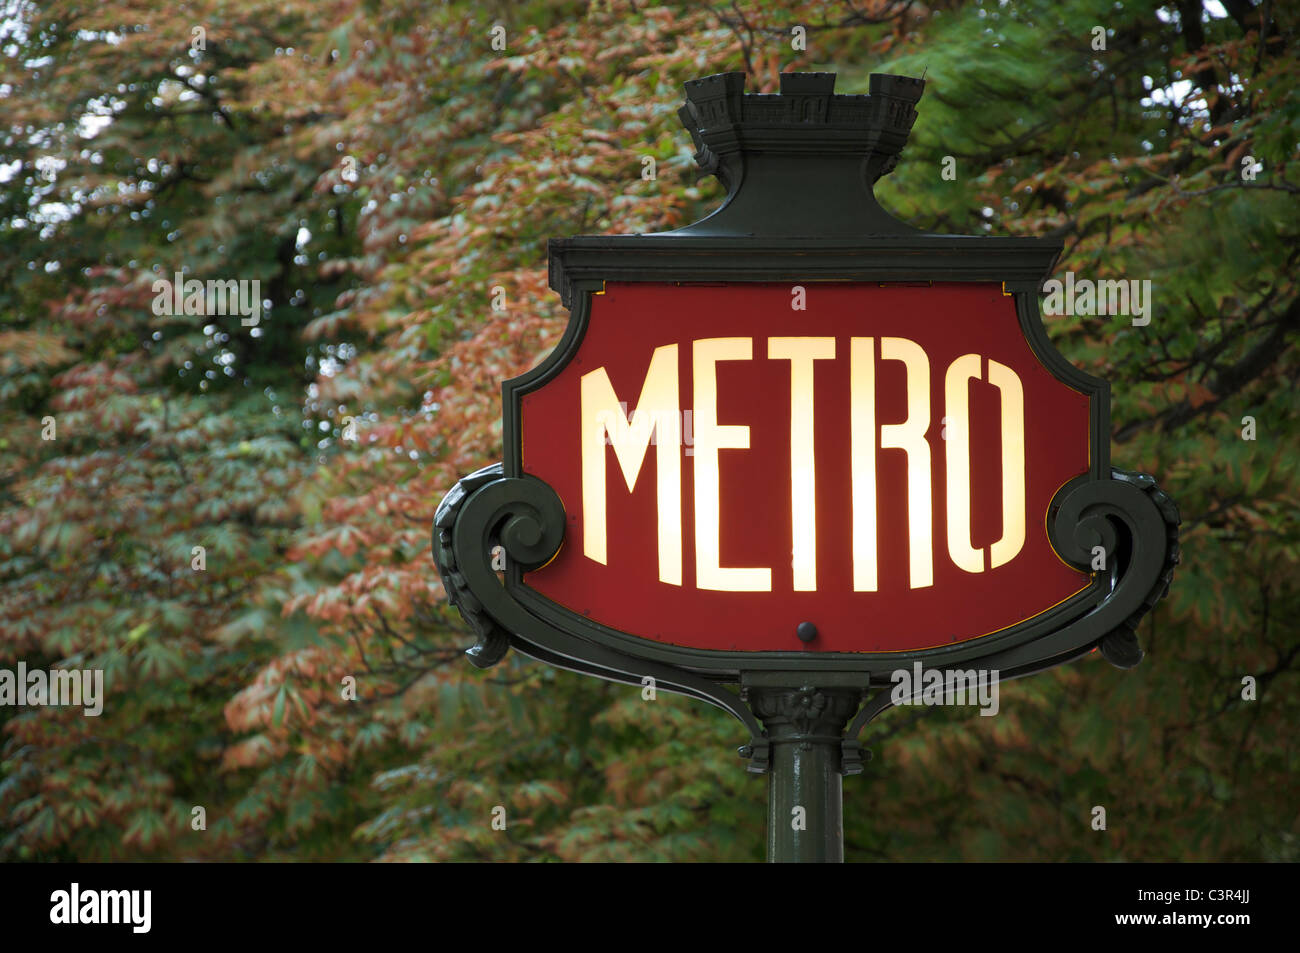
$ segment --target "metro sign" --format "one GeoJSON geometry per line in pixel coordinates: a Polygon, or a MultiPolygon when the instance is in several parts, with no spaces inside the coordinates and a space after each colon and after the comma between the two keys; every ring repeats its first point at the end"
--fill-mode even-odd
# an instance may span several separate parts
{"type": "MultiPolygon", "coordinates": [[[[1151,479],[1109,466],[1109,384],[1077,369],[1054,348],[1041,321],[1037,297],[1063,246],[1051,239],[949,236],[921,232],[887,215],[870,186],[894,167],[915,117],[922,81],[874,74],[868,95],[836,95],[833,74],[783,74],[780,95],[745,95],[742,74],[721,74],[688,83],[680,117],[691,135],[700,168],[721,178],[729,193],[716,213],[674,232],[552,239],[549,280],[571,315],[564,338],[532,371],[503,383],[503,461],[463,478],[437,508],[433,551],[446,591],[476,635],[471,661],[489,667],[512,648],[558,667],[704,699],[736,715],[750,730],[750,770],[823,781],[862,769],[858,731],[891,703],[891,671],[982,669],[1012,679],[1099,651],[1118,667],[1139,662],[1136,625],[1167,587],[1177,555],[1177,510],[1151,479]]],[[[792,787],[772,796],[769,835],[785,838],[792,787]]]]}
{"type": "Polygon", "coordinates": [[[1057,557],[1045,528],[1055,492],[1089,468],[1089,397],[1057,380],[1034,353],[1019,325],[1013,300],[996,284],[939,284],[925,288],[853,283],[698,286],[611,282],[595,297],[582,342],[522,403],[523,471],[549,484],[566,505],[566,541],[552,561],[524,578],[534,592],[593,622],[645,639],[702,649],[772,651],[806,648],[795,634],[801,621],[816,625],[808,651],[877,652],[925,648],[976,639],[1034,616],[1086,589],[1090,577],[1057,557]]]}

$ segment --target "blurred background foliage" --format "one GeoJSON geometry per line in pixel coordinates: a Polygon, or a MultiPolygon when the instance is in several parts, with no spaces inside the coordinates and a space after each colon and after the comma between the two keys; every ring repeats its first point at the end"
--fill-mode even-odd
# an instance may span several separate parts
{"type": "Polygon", "coordinates": [[[1141,626],[1147,661],[1129,673],[1089,660],[1004,687],[999,718],[940,708],[888,712],[867,734],[877,758],[844,788],[849,860],[1300,860],[1295,782],[1297,701],[1296,343],[1300,111],[1294,5],[1262,1],[737,0],[726,4],[520,0],[198,0],[167,4],[0,1],[0,666],[104,668],[108,695],[99,719],[68,709],[0,708],[0,859],[760,860],[766,784],[742,770],[739,727],[703,704],[564,674],[516,657],[480,673],[459,655],[474,640],[447,606],[428,551],[433,508],[458,477],[500,457],[499,382],[535,364],[559,338],[567,316],[545,283],[548,236],[666,230],[707,214],[723,193],[698,177],[675,113],[685,79],[745,69],[750,90],[775,91],[781,70],[835,70],[840,92],[865,92],[869,72],[925,73],[927,85],[910,145],[879,193],[897,216],[935,232],[1062,237],[1059,273],[1153,281],[1156,307],[1146,328],[1121,317],[1048,317],[1049,334],[1069,360],[1113,382],[1115,463],[1152,473],[1183,509],[1183,560],[1170,595],[1141,626]],[[256,329],[234,316],[154,315],[152,282],[183,271],[188,278],[259,280],[266,307],[256,329]],[[1107,807],[1108,831],[1090,829],[1092,806],[1107,807]],[[1244,675],[1258,679],[1258,701],[1241,700],[1244,675]],[[658,179],[643,181],[641,156],[657,158],[658,179]],[[508,310],[491,311],[494,285],[506,288],[508,310]],[[507,808],[507,831],[491,830],[494,806],[507,808]],[[807,29],[807,51],[792,50],[793,26],[807,29]],[[206,808],[207,830],[192,830],[192,807],[206,808]],[[506,28],[506,50],[491,49],[493,25],[506,28]]]}

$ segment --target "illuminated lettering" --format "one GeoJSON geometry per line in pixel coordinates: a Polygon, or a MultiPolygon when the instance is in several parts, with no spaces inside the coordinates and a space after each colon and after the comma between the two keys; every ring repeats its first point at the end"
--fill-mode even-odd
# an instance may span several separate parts
{"type": "Polygon", "coordinates": [[[876,435],[874,355],[874,339],[870,337],[853,337],[850,342],[850,408],[852,541],[854,591],[876,591],[878,583],[877,551],[876,435]]]}
{"type": "MultiPolygon", "coordinates": [[[[694,408],[683,411],[680,405],[678,344],[654,349],[635,410],[628,416],[602,366],[581,376],[583,553],[596,562],[607,565],[606,445],[612,446],[629,493],[633,491],[649,446],[655,443],[659,581],[680,587],[683,577],[682,468],[682,418],[693,417],[695,584],[698,589],[725,591],[772,591],[772,569],[765,567],[722,567],[720,450],[750,450],[750,424],[719,424],[717,362],[754,360],[751,337],[719,337],[691,341],[694,408]]],[[[848,339],[851,542],[853,591],[876,592],[879,585],[879,511],[877,459],[880,450],[902,450],[906,456],[908,584],[912,589],[934,586],[933,498],[931,444],[930,359],[918,343],[902,337],[878,338],[868,336],[848,339]],[[907,414],[902,422],[878,424],[876,360],[903,363],[907,414]]],[[[974,545],[970,382],[983,380],[983,356],[970,352],[953,359],[944,373],[946,549],[953,564],[967,573],[981,573],[1009,563],[1022,551],[1026,538],[1025,409],[1022,381],[1010,367],[988,359],[987,383],[998,389],[1000,402],[1002,535],[986,548],[974,545]]],[[[789,362],[790,412],[790,535],[794,592],[817,592],[817,487],[815,363],[838,358],[835,337],[768,337],[766,359],[789,362]]]]}
{"type": "Polygon", "coordinates": [[[752,339],[747,337],[698,339],[693,343],[694,428],[695,432],[694,465],[696,564],[696,586],[701,589],[732,591],[771,591],[771,568],[737,568],[720,566],[720,479],[718,451],[722,449],[747,449],[749,445],[749,427],[742,425],[720,425],[717,421],[717,396],[716,363],[722,360],[752,360],[752,339]]]}
{"type": "Polygon", "coordinates": [[[902,424],[881,425],[879,444],[882,449],[902,449],[907,454],[910,588],[921,588],[933,585],[932,513],[930,448],[925,436],[930,424],[929,379],[929,361],[922,348],[910,339],[889,337],[881,339],[881,356],[883,360],[895,360],[903,362],[906,369],[908,417],[902,424]]]}
{"type": "Polygon", "coordinates": [[[678,449],[680,443],[678,367],[678,344],[655,348],[636,407],[628,421],[603,366],[581,377],[582,464],[584,555],[604,565],[607,562],[606,436],[607,432],[629,492],[633,490],[653,433],[656,439],[659,580],[672,585],[682,585],[681,455],[678,449]]]}
{"type": "MultiPolygon", "coordinates": [[[[948,434],[946,444],[947,500],[947,530],[949,554],[955,565],[967,572],[978,573],[985,570],[984,551],[971,545],[971,518],[969,381],[981,379],[981,357],[977,354],[965,354],[951,362],[945,377],[945,403],[948,419],[948,434]]],[[[989,382],[998,388],[1001,398],[1002,537],[989,548],[989,568],[995,568],[1008,562],[1019,553],[1025,541],[1026,524],[1023,387],[1015,372],[998,362],[989,360],[989,382]]]]}
{"type": "Polygon", "coordinates": [[[813,363],[817,360],[833,359],[835,355],[835,339],[831,337],[774,337],[768,339],[768,358],[791,361],[791,499],[794,591],[816,591],[816,533],[813,363]]]}
{"type": "Polygon", "coordinates": [[[1024,399],[1021,381],[1014,371],[1004,365],[989,359],[989,382],[999,389],[1001,398],[1001,449],[1003,536],[990,546],[990,568],[996,568],[1009,562],[1022,550],[1026,536],[1026,516],[1024,399]]]}
{"type": "Polygon", "coordinates": [[[970,465],[970,447],[968,386],[970,380],[981,378],[981,357],[977,354],[967,354],[959,357],[950,364],[945,377],[945,405],[947,420],[946,453],[947,539],[950,558],[961,569],[970,573],[981,573],[984,568],[984,552],[971,546],[970,465]]]}

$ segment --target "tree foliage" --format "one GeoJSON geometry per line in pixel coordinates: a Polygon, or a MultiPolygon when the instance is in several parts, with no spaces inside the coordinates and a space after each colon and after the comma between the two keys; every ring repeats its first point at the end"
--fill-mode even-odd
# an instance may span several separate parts
{"type": "Polygon", "coordinates": [[[490,672],[473,671],[459,654],[473,641],[445,601],[428,549],[434,507],[459,476],[501,457],[499,383],[539,362],[567,321],[545,278],[547,237],[666,230],[707,214],[722,191],[699,177],[675,113],[686,79],[746,69],[751,90],[775,91],[781,70],[835,70],[840,92],[865,91],[869,72],[926,73],[917,129],[880,195],[899,217],[937,232],[1062,236],[1061,273],[1152,281],[1155,307],[1147,327],[1109,315],[1048,317],[1054,343],[1074,363],[1113,382],[1114,461],[1153,474],[1183,509],[1183,560],[1170,595],[1142,626],[1147,661],[1122,674],[1095,658],[1005,688],[999,718],[935,709],[886,713],[869,733],[877,758],[844,788],[849,859],[1295,860],[1298,855],[1290,728],[1297,716],[1296,336],[1298,94],[1294,13],[1281,4],[841,0],[699,3],[200,0],[151,12],[134,3],[10,2],[0,25],[0,635],[0,666],[103,668],[108,696],[99,718],[60,708],[0,708],[0,859],[748,860],[762,857],[765,789],[733,754],[740,734],[726,716],[691,701],[581,678],[514,657],[490,672]],[[262,317],[157,313],[155,280],[187,277],[259,281],[262,317]],[[1089,827],[1092,805],[1108,808],[1107,832],[1089,827]],[[1258,679],[1258,701],[1242,700],[1242,677],[1258,679]],[[805,27],[807,50],[791,49],[792,27],[805,27]],[[642,156],[656,158],[657,178],[642,179],[642,156]]]}

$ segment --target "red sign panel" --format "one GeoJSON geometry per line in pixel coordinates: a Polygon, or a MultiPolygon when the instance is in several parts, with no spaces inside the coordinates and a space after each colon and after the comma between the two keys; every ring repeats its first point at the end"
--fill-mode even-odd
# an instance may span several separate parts
{"type": "Polygon", "coordinates": [[[1012,299],[995,284],[886,285],[851,283],[687,285],[609,282],[593,300],[585,334],[567,366],[521,402],[522,469],[553,487],[568,514],[564,544],[552,561],[523,580],[540,595],[594,622],[645,639],[703,650],[885,652],[923,649],[976,639],[1038,615],[1086,587],[1090,578],[1061,562],[1048,541],[1045,518],[1056,490],[1089,467],[1089,400],[1054,377],[1036,358],[1021,329],[1012,299]],[[814,623],[818,636],[807,645],[795,636],[800,622],[814,623]]]}

